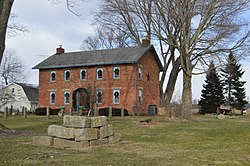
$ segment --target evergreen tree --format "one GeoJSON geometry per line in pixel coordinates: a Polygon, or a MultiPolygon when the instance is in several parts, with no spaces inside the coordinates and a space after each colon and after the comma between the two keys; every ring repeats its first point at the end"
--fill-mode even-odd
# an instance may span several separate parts
{"type": "Polygon", "coordinates": [[[205,113],[215,113],[217,112],[217,108],[222,104],[224,100],[223,91],[223,87],[221,83],[220,78],[216,70],[215,66],[213,62],[211,62],[208,72],[206,76],[205,84],[203,84],[203,88],[200,101],[199,102],[200,109],[200,113],[204,114],[205,113]]]}
{"type": "Polygon", "coordinates": [[[245,106],[248,102],[244,99],[246,99],[246,95],[245,88],[243,87],[246,82],[247,81],[242,81],[240,80],[243,75],[245,71],[244,72],[241,68],[241,65],[237,63],[235,57],[231,51],[228,57],[226,67],[221,70],[222,72],[223,81],[224,89],[224,93],[226,96],[226,103],[234,108],[241,110],[243,110],[245,106]]]}

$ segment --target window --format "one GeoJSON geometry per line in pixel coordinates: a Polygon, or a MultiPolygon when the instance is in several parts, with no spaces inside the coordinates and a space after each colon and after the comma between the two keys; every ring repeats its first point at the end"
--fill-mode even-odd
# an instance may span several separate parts
{"type": "Polygon", "coordinates": [[[86,69],[82,69],[80,72],[80,79],[82,80],[86,80],[86,69]]]}
{"type": "Polygon", "coordinates": [[[120,67],[114,67],[113,70],[113,78],[115,79],[119,79],[120,77],[120,67]]]}
{"type": "Polygon", "coordinates": [[[55,104],[56,102],[56,96],[55,92],[50,92],[50,104],[55,104]]]}
{"type": "Polygon", "coordinates": [[[97,80],[99,80],[103,79],[103,70],[104,69],[100,68],[96,70],[97,74],[97,80]]]}
{"type": "Polygon", "coordinates": [[[64,94],[64,104],[70,104],[70,92],[69,91],[65,91],[64,94]]]}
{"type": "Polygon", "coordinates": [[[15,90],[16,89],[12,88],[12,94],[14,94],[15,90]]]}
{"type": "Polygon", "coordinates": [[[71,71],[67,70],[65,72],[65,78],[64,76],[65,80],[65,81],[69,81],[70,79],[70,72],[71,71]]]}
{"type": "Polygon", "coordinates": [[[113,104],[120,104],[120,90],[113,90],[113,104]]]}
{"type": "Polygon", "coordinates": [[[51,71],[50,76],[50,80],[51,82],[55,82],[56,80],[56,72],[55,71],[51,71]]]}
{"type": "Polygon", "coordinates": [[[138,93],[139,95],[139,103],[142,104],[142,89],[139,89],[138,93]]]}
{"type": "Polygon", "coordinates": [[[102,91],[97,91],[96,96],[96,103],[98,104],[102,104],[103,100],[103,95],[102,91]]]}
{"type": "Polygon", "coordinates": [[[139,67],[138,70],[138,78],[141,79],[142,79],[142,67],[139,67]]]}

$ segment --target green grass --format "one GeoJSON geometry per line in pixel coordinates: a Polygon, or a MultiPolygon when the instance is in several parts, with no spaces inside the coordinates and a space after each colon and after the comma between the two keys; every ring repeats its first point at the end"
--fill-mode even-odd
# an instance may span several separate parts
{"type": "Polygon", "coordinates": [[[143,125],[139,123],[140,120],[147,119],[147,117],[113,117],[107,121],[113,125],[113,130],[118,133],[122,134],[122,141],[117,144],[86,148],[81,150],[63,149],[59,149],[44,147],[40,147],[30,144],[32,135],[46,135],[48,125],[53,124],[62,124],[62,117],[52,116],[50,120],[42,116],[29,116],[27,120],[20,116],[11,116],[5,119],[0,115],[0,122],[9,128],[20,131],[23,130],[31,132],[31,135],[16,136],[6,137],[0,136],[0,165],[56,165],[61,166],[72,165],[96,165],[101,166],[122,165],[136,165],[175,166],[204,165],[204,166],[213,165],[250,165],[250,117],[241,116],[235,119],[229,119],[219,120],[212,117],[198,116],[194,116],[192,121],[184,122],[169,120],[163,117],[151,117],[153,125],[143,125]]]}

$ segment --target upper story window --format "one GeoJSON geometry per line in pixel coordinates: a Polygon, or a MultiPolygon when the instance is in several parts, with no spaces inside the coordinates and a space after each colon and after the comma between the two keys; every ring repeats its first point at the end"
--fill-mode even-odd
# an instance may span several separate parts
{"type": "Polygon", "coordinates": [[[120,90],[113,90],[113,104],[120,104],[120,90]]]}
{"type": "Polygon", "coordinates": [[[138,78],[141,79],[142,79],[142,67],[138,67],[138,78]]]}
{"type": "Polygon", "coordinates": [[[16,89],[12,88],[12,94],[14,94],[15,90],[16,89]]]}
{"type": "Polygon", "coordinates": [[[50,104],[55,104],[56,102],[56,93],[54,92],[50,92],[50,104]]]}
{"type": "Polygon", "coordinates": [[[64,79],[65,81],[69,81],[70,79],[70,72],[71,71],[67,70],[66,69],[64,79]]]}
{"type": "Polygon", "coordinates": [[[50,80],[51,82],[55,82],[56,80],[56,72],[55,71],[51,71],[50,76],[50,80]]]}
{"type": "Polygon", "coordinates": [[[138,93],[139,99],[139,103],[142,104],[142,89],[139,89],[138,93]]]}
{"type": "Polygon", "coordinates": [[[86,80],[86,76],[87,72],[86,74],[86,69],[82,69],[80,72],[80,79],[82,80],[86,80]]]}
{"type": "Polygon", "coordinates": [[[97,80],[102,80],[103,78],[103,68],[98,68],[96,71],[97,76],[97,80]]]}
{"type": "Polygon", "coordinates": [[[103,102],[103,92],[101,91],[97,91],[96,96],[96,103],[98,104],[102,104],[103,102]]]}
{"type": "Polygon", "coordinates": [[[64,104],[70,104],[70,92],[69,91],[65,91],[64,94],[64,104]]]}
{"type": "Polygon", "coordinates": [[[120,67],[114,67],[113,70],[113,78],[115,79],[119,79],[120,77],[120,67]]]}

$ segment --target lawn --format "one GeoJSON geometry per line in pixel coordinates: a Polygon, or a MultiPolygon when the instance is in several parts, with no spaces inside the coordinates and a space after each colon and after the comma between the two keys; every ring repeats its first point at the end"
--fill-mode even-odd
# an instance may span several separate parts
{"type": "Polygon", "coordinates": [[[240,116],[234,119],[226,119],[220,120],[213,117],[201,116],[193,116],[192,120],[183,122],[174,120],[169,120],[164,117],[152,117],[152,123],[147,125],[140,124],[140,120],[148,119],[145,117],[113,117],[107,121],[113,125],[113,130],[122,135],[122,141],[116,144],[92,147],[79,150],[73,149],[59,149],[35,146],[31,144],[31,136],[42,135],[46,135],[47,125],[54,124],[62,124],[62,117],[52,116],[50,120],[42,116],[28,116],[27,120],[20,116],[11,116],[5,119],[0,114],[0,122],[9,128],[22,133],[10,136],[0,136],[0,165],[56,165],[61,166],[68,165],[72,166],[77,165],[94,165],[102,166],[137,165],[174,166],[203,165],[207,166],[228,165],[250,165],[250,117],[244,116],[240,116]]]}

